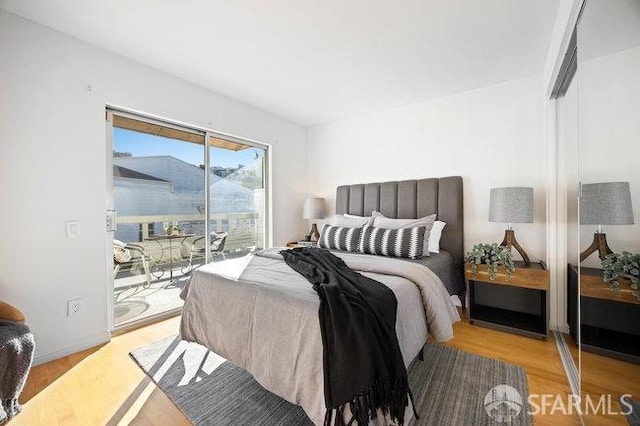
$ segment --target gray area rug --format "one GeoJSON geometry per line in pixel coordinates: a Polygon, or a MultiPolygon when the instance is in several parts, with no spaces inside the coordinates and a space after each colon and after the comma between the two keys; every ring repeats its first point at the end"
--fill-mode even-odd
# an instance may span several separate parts
{"type": "Polygon", "coordinates": [[[632,401],[626,400],[627,403],[631,404],[633,408],[632,409],[631,413],[626,416],[626,417],[628,421],[631,426],[640,426],[640,402],[638,401],[632,401]]]}
{"type": "MultiPolygon", "coordinates": [[[[131,352],[131,356],[187,417],[196,425],[308,425],[312,424],[301,408],[278,397],[262,388],[251,375],[198,344],[185,342],[176,337],[170,337],[131,352]]],[[[415,360],[409,368],[409,379],[420,418],[414,425],[491,425],[495,424],[532,425],[531,417],[527,414],[526,397],[528,393],[526,376],[522,368],[496,360],[471,354],[439,344],[428,344],[425,348],[425,361],[415,360]]]]}

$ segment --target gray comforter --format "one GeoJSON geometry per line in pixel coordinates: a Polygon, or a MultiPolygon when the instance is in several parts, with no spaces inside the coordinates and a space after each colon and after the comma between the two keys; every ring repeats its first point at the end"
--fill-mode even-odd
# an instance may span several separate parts
{"type": "MultiPolygon", "coordinates": [[[[181,335],[184,340],[198,342],[251,373],[264,388],[295,404],[300,405],[315,424],[322,424],[325,412],[323,378],[322,345],[318,316],[319,298],[307,280],[287,266],[276,248],[249,256],[207,265],[194,271],[190,284],[183,293],[185,301],[181,324],[181,335]]],[[[453,338],[452,324],[460,319],[440,278],[423,265],[384,257],[347,253],[336,253],[349,267],[385,284],[393,291],[398,301],[398,309],[396,331],[406,366],[416,356],[430,333],[438,342],[453,338]]]]}

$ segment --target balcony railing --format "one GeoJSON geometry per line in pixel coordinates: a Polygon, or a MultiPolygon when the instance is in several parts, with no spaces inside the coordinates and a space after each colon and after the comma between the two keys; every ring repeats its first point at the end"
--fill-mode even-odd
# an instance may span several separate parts
{"type": "MultiPolygon", "coordinates": [[[[159,215],[119,216],[117,220],[118,225],[129,224],[138,224],[140,228],[139,236],[136,241],[123,241],[127,243],[132,242],[142,245],[148,253],[152,256],[154,264],[179,263],[189,258],[191,247],[193,240],[204,235],[204,215],[196,214],[178,214],[174,215],[159,215]],[[154,234],[152,224],[161,222],[177,223],[183,233],[192,235],[171,240],[154,239],[153,236],[162,235],[163,231],[154,234]]],[[[241,213],[220,213],[212,214],[210,220],[210,231],[223,232],[228,233],[224,248],[225,253],[249,252],[263,247],[263,230],[259,213],[243,212],[241,213]]]]}

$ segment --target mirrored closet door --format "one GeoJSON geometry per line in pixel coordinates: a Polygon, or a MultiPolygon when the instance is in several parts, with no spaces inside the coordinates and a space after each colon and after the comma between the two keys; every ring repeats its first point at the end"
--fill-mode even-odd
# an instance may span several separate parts
{"type": "Polygon", "coordinates": [[[586,424],[602,424],[604,415],[614,423],[626,424],[627,420],[621,412],[626,410],[631,400],[640,401],[640,294],[636,286],[640,279],[640,0],[586,0],[577,27],[577,72],[576,76],[578,139],[578,220],[572,231],[578,234],[580,255],[573,253],[569,244],[568,311],[580,324],[572,324],[572,336],[579,341],[579,362],[581,397],[597,402],[604,398],[605,404],[595,412],[585,412],[583,418],[586,424]],[[620,397],[626,398],[621,405],[620,397]]]}

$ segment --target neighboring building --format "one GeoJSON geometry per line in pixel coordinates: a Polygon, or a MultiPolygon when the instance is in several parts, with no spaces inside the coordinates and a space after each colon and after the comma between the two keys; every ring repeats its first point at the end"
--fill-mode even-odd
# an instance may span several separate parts
{"type": "MultiPolygon", "coordinates": [[[[162,156],[134,157],[123,156],[113,158],[114,170],[114,204],[118,214],[118,229],[115,234],[115,238],[127,242],[138,242],[151,235],[163,233],[163,221],[178,221],[181,228],[186,232],[200,235],[204,234],[204,169],[171,156],[162,156]]],[[[243,233],[245,242],[248,234],[252,234],[254,242],[262,240],[255,233],[262,233],[257,216],[256,206],[262,203],[263,191],[262,187],[253,189],[257,182],[262,180],[262,175],[255,176],[261,169],[261,160],[256,160],[257,165],[251,164],[223,178],[212,173],[210,175],[210,209],[212,216],[211,230],[231,232],[230,226],[238,228],[237,233],[243,233]],[[241,225],[237,220],[230,224],[229,219],[231,213],[254,213],[256,215],[242,216],[241,225]],[[249,187],[242,184],[246,182],[249,187]]]]}
{"type": "Polygon", "coordinates": [[[113,158],[114,165],[120,166],[162,179],[171,182],[175,193],[188,193],[195,194],[202,193],[204,186],[204,170],[194,165],[169,155],[162,156],[126,157],[117,157],[113,158]]]}

